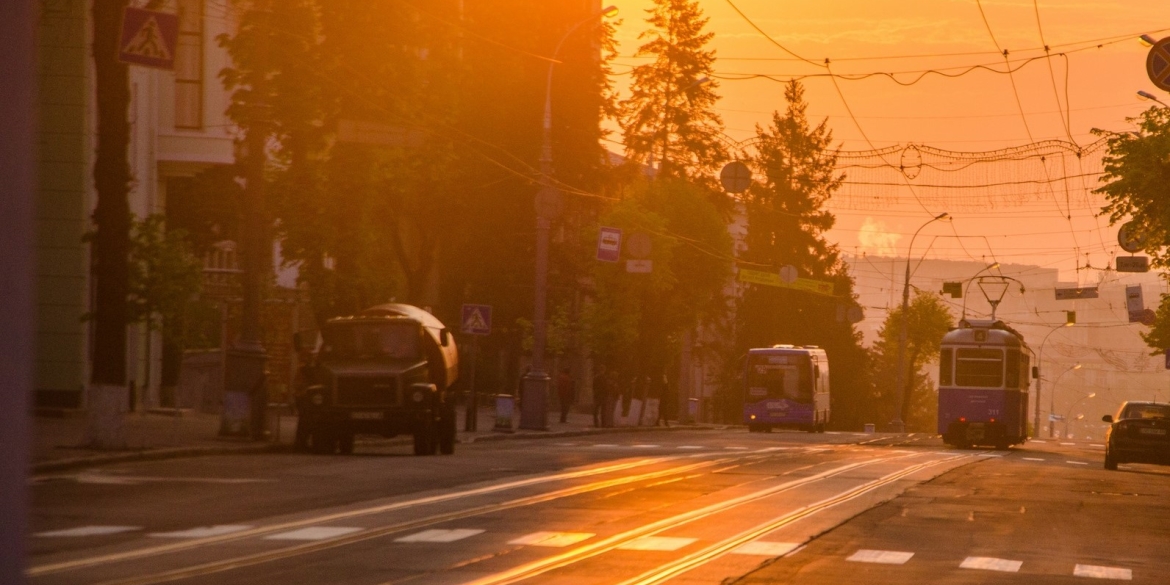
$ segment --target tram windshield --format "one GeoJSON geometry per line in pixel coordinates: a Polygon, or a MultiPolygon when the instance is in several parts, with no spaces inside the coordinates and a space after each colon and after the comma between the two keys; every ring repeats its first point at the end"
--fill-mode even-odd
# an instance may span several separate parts
{"type": "Polygon", "coordinates": [[[810,358],[806,355],[779,355],[755,354],[749,356],[747,368],[747,400],[753,401],[782,398],[807,402],[812,400],[812,382],[810,372],[810,358]]]}
{"type": "Polygon", "coordinates": [[[1000,349],[974,348],[956,348],[955,385],[962,387],[983,387],[987,388],[1002,387],[1004,382],[1004,352],[1000,349]]]}

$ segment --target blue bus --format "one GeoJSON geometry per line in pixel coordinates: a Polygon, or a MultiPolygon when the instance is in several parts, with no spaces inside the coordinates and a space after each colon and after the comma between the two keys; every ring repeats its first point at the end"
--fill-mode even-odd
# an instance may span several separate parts
{"type": "Polygon", "coordinates": [[[823,432],[830,415],[830,394],[829,365],[826,352],[815,346],[776,345],[769,348],[751,348],[745,359],[743,420],[751,432],[769,432],[774,428],[798,429],[810,432],[823,432]]]}
{"type": "Polygon", "coordinates": [[[1030,380],[1036,374],[1030,366],[1034,355],[1019,333],[1001,321],[980,320],[964,320],[942,338],[940,354],[938,412],[938,431],[946,444],[962,448],[984,445],[1003,449],[1026,440],[1030,380]]]}

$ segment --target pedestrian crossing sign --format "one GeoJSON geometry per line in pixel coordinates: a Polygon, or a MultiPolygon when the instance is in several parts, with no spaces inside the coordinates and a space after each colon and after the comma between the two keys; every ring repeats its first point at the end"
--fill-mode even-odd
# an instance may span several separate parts
{"type": "Polygon", "coordinates": [[[177,14],[128,7],[124,10],[118,58],[122,62],[162,69],[173,70],[174,64],[179,24],[177,14]]]}
{"type": "Polygon", "coordinates": [[[478,335],[489,335],[491,331],[491,323],[492,305],[464,304],[462,307],[461,330],[463,334],[478,335]]]}

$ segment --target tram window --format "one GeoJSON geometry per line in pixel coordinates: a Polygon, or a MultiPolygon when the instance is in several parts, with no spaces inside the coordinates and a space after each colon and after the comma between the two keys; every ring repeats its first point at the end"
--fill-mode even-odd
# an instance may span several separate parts
{"type": "Polygon", "coordinates": [[[1003,387],[1004,360],[1003,351],[999,349],[969,348],[958,348],[956,352],[955,382],[957,386],[978,387],[1003,387]]]}
{"type": "Polygon", "coordinates": [[[950,348],[942,348],[940,355],[940,385],[947,386],[952,385],[953,363],[953,350],[950,348]]]}
{"type": "Polygon", "coordinates": [[[1008,388],[1018,388],[1020,385],[1020,371],[1019,364],[1020,352],[1015,349],[1008,349],[1006,353],[1006,360],[1005,369],[1006,377],[1004,385],[1008,388]]]}

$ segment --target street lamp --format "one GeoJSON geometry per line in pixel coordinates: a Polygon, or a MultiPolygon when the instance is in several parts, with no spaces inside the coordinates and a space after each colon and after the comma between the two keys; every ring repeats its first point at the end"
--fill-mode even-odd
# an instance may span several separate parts
{"type": "MultiPolygon", "coordinates": [[[[1088,394],[1082,397],[1075,402],[1067,410],[1064,418],[1065,426],[1065,430],[1064,434],[1066,438],[1069,434],[1068,429],[1069,417],[1071,413],[1076,407],[1078,405],[1085,400],[1094,398],[1096,395],[1095,391],[1088,394]]],[[[1083,414],[1079,414],[1076,420],[1081,420],[1085,417],[1083,414]]]]}
{"type": "Polygon", "coordinates": [[[1047,334],[1040,345],[1036,366],[1041,375],[1037,376],[1036,383],[1036,400],[1034,410],[1033,439],[1039,435],[1040,422],[1040,412],[1041,392],[1043,367],[1042,366],[1042,359],[1044,346],[1049,337],[1055,332],[1063,328],[1075,325],[1070,322],[1066,322],[1055,327],[1047,334]]]}
{"type": "Polygon", "coordinates": [[[905,365],[905,357],[907,341],[910,265],[912,257],[912,250],[914,241],[921,230],[933,222],[950,218],[949,213],[943,212],[921,225],[913,235],[908,248],[902,298],[901,318],[897,362],[898,368],[896,377],[897,397],[895,419],[891,422],[892,432],[904,432],[905,428],[902,412],[905,401],[906,386],[905,365]]]}
{"type": "Polygon", "coordinates": [[[531,430],[547,430],[547,398],[550,381],[544,363],[547,334],[546,311],[550,221],[559,205],[560,192],[552,183],[552,133],[551,92],[554,67],[563,44],[576,30],[586,23],[595,22],[601,17],[613,17],[618,11],[617,6],[609,6],[572,25],[559,39],[548,67],[542,129],[542,143],[540,163],[541,185],[536,197],[536,223],[535,278],[532,365],[522,382],[520,428],[531,430]]]}
{"type": "MultiPolygon", "coordinates": [[[[1052,387],[1052,391],[1050,394],[1050,406],[1049,410],[1050,414],[1055,413],[1054,400],[1055,393],[1059,379],[1069,372],[1080,369],[1083,364],[1078,363],[1064,370],[1053,382],[1052,387]]],[[[1055,434],[1055,421],[1051,421],[1049,439],[1054,438],[1055,434]]]]}
{"type": "Polygon", "coordinates": [[[1137,90],[1137,96],[1141,99],[1146,100],[1153,101],[1165,107],[1170,107],[1170,106],[1158,99],[1157,97],[1150,93],[1142,90],[1137,90]]]}

